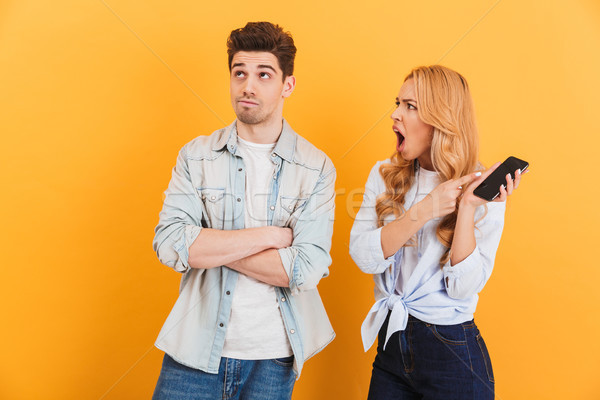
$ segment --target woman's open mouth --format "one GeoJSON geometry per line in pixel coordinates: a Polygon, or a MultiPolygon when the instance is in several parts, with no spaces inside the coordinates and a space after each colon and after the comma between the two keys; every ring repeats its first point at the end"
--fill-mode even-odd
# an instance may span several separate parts
{"type": "Polygon", "coordinates": [[[405,139],[401,132],[395,127],[393,127],[393,129],[397,137],[397,150],[399,153],[402,149],[404,142],[405,139]]]}

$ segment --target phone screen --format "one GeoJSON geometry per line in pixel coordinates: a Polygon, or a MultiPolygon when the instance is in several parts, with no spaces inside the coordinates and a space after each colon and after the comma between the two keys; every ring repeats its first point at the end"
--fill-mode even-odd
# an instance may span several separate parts
{"type": "Polygon", "coordinates": [[[506,189],[506,175],[511,173],[511,178],[514,179],[516,170],[520,168],[522,173],[528,168],[529,164],[525,161],[512,156],[509,157],[488,176],[473,192],[475,195],[488,201],[494,200],[500,193],[500,186],[504,186],[506,189]]]}

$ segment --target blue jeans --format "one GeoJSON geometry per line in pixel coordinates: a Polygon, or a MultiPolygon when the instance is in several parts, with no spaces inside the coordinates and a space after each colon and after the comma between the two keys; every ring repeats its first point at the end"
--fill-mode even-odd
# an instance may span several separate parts
{"type": "Polygon", "coordinates": [[[159,378],[153,396],[153,400],[211,400],[224,399],[247,400],[290,400],[295,382],[295,374],[293,370],[293,356],[284,358],[263,360],[241,360],[222,357],[218,374],[211,374],[179,364],[165,353],[159,378]]]}
{"type": "Polygon", "coordinates": [[[461,324],[444,326],[426,323],[410,316],[406,329],[395,333],[391,336],[384,352],[383,348],[388,322],[387,318],[379,333],[377,355],[373,364],[368,400],[408,399],[481,400],[494,399],[494,380],[492,366],[486,346],[473,320],[461,324]]]}

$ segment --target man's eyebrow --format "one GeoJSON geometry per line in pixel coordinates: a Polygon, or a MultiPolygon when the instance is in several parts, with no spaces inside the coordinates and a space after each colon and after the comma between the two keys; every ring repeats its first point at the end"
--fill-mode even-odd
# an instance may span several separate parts
{"type": "Polygon", "coordinates": [[[262,65],[258,65],[258,68],[265,68],[270,69],[274,72],[276,73],[276,70],[270,65],[266,65],[260,64],[262,65]]]}
{"type": "MultiPolygon", "coordinates": [[[[277,71],[271,65],[265,64],[262,64],[258,65],[259,70],[260,68],[269,69],[276,73],[277,71]]],[[[232,69],[238,67],[244,67],[247,65],[244,63],[236,63],[232,65],[232,69]]]]}

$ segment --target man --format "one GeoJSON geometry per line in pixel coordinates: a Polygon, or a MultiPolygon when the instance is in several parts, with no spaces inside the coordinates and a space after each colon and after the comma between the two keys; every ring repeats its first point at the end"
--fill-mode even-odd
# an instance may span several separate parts
{"type": "Polygon", "coordinates": [[[291,95],[295,86],[293,66],[296,49],[292,37],[278,26],[260,21],[231,32],[228,42],[231,102],[238,119],[229,126],[193,140],[180,151],[155,232],[154,248],[162,263],[182,273],[179,297],[157,339],[156,346],[166,353],[154,395],[155,399],[289,399],[305,360],[320,351],[335,337],[317,290],[320,279],[328,275],[334,212],[335,168],[327,156],[293,131],[282,116],[284,99],[291,95]]]}

